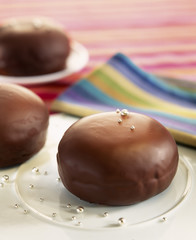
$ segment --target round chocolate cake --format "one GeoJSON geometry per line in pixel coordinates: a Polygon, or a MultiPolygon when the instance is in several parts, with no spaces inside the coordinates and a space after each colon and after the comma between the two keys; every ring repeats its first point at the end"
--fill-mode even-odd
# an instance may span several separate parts
{"type": "Polygon", "coordinates": [[[96,114],[81,119],[75,123],[66,131],[59,144],[57,157],[59,173],[62,181],[66,188],[72,193],[81,199],[93,203],[112,205],[130,205],[147,199],[165,190],[170,184],[175,175],[178,164],[178,150],[175,141],[166,128],[154,119],[140,114],[129,112],[125,109],[121,111],[96,114]]]}
{"type": "Polygon", "coordinates": [[[17,76],[31,76],[47,74],[56,72],[62,70],[66,68],[66,60],[70,52],[70,40],[60,27],[55,23],[46,19],[39,18],[27,19],[14,19],[6,22],[0,26],[0,75],[17,76]]]}
{"type": "Polygon", "coordinates": [[[12,84],[6,84],[0,83],[0,168],[9,167],[25,162],[27,160],[41,149],[45,143],[48,125],[49,114],[47,108],[42,100],[35,94],[29,90],[23,87],[12,84]]]}

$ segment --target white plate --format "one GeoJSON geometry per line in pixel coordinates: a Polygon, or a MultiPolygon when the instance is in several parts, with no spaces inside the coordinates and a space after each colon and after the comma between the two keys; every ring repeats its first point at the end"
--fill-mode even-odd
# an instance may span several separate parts
{"type": "Polygon", "coordinates": [[[77,118],[59,114],[51,117],[47,141],[45,147],[36,155],[27,162],[16,168],[6,169],[0,171],[0,180],[1,184],[0,191],[0,228],[1,236],[6,237],[6,240],[13,239],[31,239],[52,239],[56,236],[61,239],[82,240],[91,239],[96,240],[101,239],[105,240],[112,237],[113,240],[121,239],[126,240],[137,240],[150,239],[152,240],[185,239],[185,235],[190,240],[195,239],[195,230],[192,224],[196,222],[196,190],[195,186],[196,176],[196,163],[194,159],[195,151],[187,148],[179,147],[180,153],[180,161],[177,173],[171,185],[162,193],[148,200],[135,205],[124,207],[110,207],[92,204],[82,201],[68,192],[59,180],[56,161],[56,156],[58,143],[64,132],[77,118]],[[117,220],[122,217],[126,219],[126,223],[121,226],[117,220]],[[81,214],[76,211],[79,205],[85,209],[81,214]],[[3,181],[3,175],[9,175],[9,181],[3,181]],[[40,170],[38,172],[33,171],[34,167],[40,170]],[[104,216],[104,212],[108,212],[108,216],[104,216]],[[11,225],[12,231],[9,231],[11,225]]]}
{"type": "Polygon", "coordinates": [[[83,229],[91,230],[93,229],[98,230],[115,228],[120,226],[117,220],[123,217],[126,221],[126,227],[130,227],[152,221],[162,221],[186,200],[191,189],[192,183],[191,173],[189,169],[189,164],[182,158],[180,158],[180,164],[176,175],[172,183],[168,189],[155,197],[141,203],[130,206],[122,207],[109,207],[92,204],[82,201],[68,192],[63,186],[58,177],[58,172],[56,168],[56,148],[50,147],[47,151],[43,151],[30,161],[20,167],[15,180],[15,189],[18,197],[24,208],[30,211],[31,213],[40,218],[61,226],[74,228],[81,224],[83,229]],[[33,173],[35,169],[39,169],[39,173],[33,173]],[[82,210],[82,213],[78,214],[77,209],[79,212],[80,206],[82,210]]]}
{"type": "Polygon", "coordinates": [[[75,41],[73,41],[71,47],[71,52],[66,62],[67,67],[63,70],[58,72],[38,76],[20,77],[4,76],[0,75],[0,82],[6,82],[18,84],[29,85],[42,83],[46,83],[56,81],[68,76],[82,69],[87,63],[89,59],[89,57],[87,49],[81,44],[75,41]]]}

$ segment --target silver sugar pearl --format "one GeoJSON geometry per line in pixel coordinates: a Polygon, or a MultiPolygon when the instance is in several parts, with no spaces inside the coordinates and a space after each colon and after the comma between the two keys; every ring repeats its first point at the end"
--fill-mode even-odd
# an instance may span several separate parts
{"type": "Polygon", "coordinates": [[[133,124],[130,128],[131,130],[135,130],[135,126],[133,124]]]}
{"type": "Polygon", "coordinates": [[[122,119],[120,119],[119,118],[118,123],[121,123],[122,121],[122,119]]]}
{"type": "Polygon", "coordinates": [[[78,213],[83,213],[84,211],[84,207],[80,206],[79,207],[78,206],[76,210],[77,212],[78,213]]]}
{"type": "Polygon", "coordinates": [[[122,109],[121,112],[121,116],[127,116],[129,112],[128,111],[127,109],[122,109]]]}
{"type": "Polygon", "coordinates": [[[37,167],[33,167],[32,169],[32,173],[37,174],[39,174],[39,169],[37,167]]]}
{"type": "Polygon", "coordinates": [[[56,217],[56,213],[52,213],[52,217],[55,218],[56,217]]]}
{"type": "Polygon", "coordinates": [[[15,203],[14,208],[18,209],[16,208],[19,208],[19,206],[20,205],[16,204],[15,203]]]}
{"type": "Polygon", "coordinates": [[[106,217],[110,214],[108,212],[104,212],[103,215],[105,217],[106,217]]]}
{"type": "Polygon", "coordinates": [[[72,216],[71,219],[72,221],[76,220],[76,216],[72,216]]]}
{"type": "Polygon", "coordinates": [[[82,226],[82,222],[79,221],[77,224],[78,226],[82,226]]]}
{"type": "Polygon", "coordinates": [[[167,218],[166,217],[162,217],[162,222],[168,221],[167,220],[167,218]]]}
{"type": "Polygon", "coordinates": [[[71,208],[71,204],[67,204],[66,206],[67,208],[71,208]]]}
{"type": "Polygon", "coordinates": [[[120,109],[116,109],[116,113],[120,113],[120,109]]]}
{"type": "Polygon", "coordinates": [[[2,178],[3,183],[4,182],[8,182],[9,180],[9,176],[8,175],[4,175],[2,178]]]}
{"type": "Polygon", "coordinates": [[[120,224],[121,226],[125,224],[126,222],[125,218],[122,217],[118,219],[119,226],[120,224]]]}
{"type": "Polygon", "coordinates": [[[25,209],[23,212],[25,214],[27,214],[29,211],[25,209]]]}
{"type": "Polygon", "coordinates": [[[34,185],[33,184],[29,184],[29,188],[32,189],[34,188],[34,185]]]}
{"type": "Polygon", "coordinates": [[[62,181],[61,180],[59,176],[56,180],[58,182],[62,181]]]}
{"type": "Polygon", "coordinates": [[[44,198],[40,197],[39,201],[40,199],[40,202],[42,202],[44,201],[44,198]]]}

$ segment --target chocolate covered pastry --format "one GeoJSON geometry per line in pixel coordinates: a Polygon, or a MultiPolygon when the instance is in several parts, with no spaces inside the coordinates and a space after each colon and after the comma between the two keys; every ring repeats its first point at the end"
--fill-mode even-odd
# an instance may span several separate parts
{"type": "Polygon", "coordinates": [[[66,68],[66,60],[70,53],[70,41],[68,37],[62,29],[53,22],[46,19],[38,18],[28,19],[22,18],[8,21],[0,26],[0,75],[17,76],[33,76],[47,74],[56,72],[62,70],[66,68]]]}
{"type": "Polygon", "coordinates": [[[125,109],[121,111],[102,113],[89,116],[81,119],[75,123],[66,131],[59,144],[57,157],[59,173],[62,181],[66,188],[72,193],[81,199],[93,203],[109,205],[128,205],[140,202],[158,194],[163,191],[169,186],[175,175],[178,164],[178,150],[174,139],[165,127],[155,120],[144,115],[129,112],[125,109]]]}
{"type": "Polygon", "coordinates": [[[48,110],[46,106],[42,100],[35,94],[29,90],[23,87],[12,84],[6,84],[0,83],[0,168],[15,166],[24,162],[30,158],[42,148],[45,142],[47,132],[49,115],[48,110]]]}

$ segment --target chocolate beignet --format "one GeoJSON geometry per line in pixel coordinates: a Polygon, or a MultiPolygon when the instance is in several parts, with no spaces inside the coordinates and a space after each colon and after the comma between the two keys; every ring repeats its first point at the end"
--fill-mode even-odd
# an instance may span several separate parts
{"type": "Polygon", "coordinates": [[[178,164],[178,150],[175,141],[167,129],[155,120],[147,116],[122,110],[122,111],[102,113],[82,118],[72,125],[64,134],[59,144],[57,157],[59,173],[62,181],[66,188],[72,193],[81,199],[93,203],[109,205],[128,205],[140,202],[160,193],[168,187],[175,175],[178,164]]]}
{"type": "Polygon", "coordinates": [[[23,163],[40,150],[43,146],[45,142],[47,132],[49,115],[48,110],[44,102],[35,94],[31,91],[23,87],[12,84],[8,84],[0,83],[0,168],[9,167],[19,164],[23,163]]]}
{"type": "Polygon", "coordinates": [[[33,76],[53,73],[62,70],[66,69],[66,61],[70,53],[70,40],[66,33],[56,23],[49,20],[50,19],[36,18],[29,19],[23,18],[19,19],[11,20],[4,23],[0,26],[0,75],[17,76],[33,76]]]}

